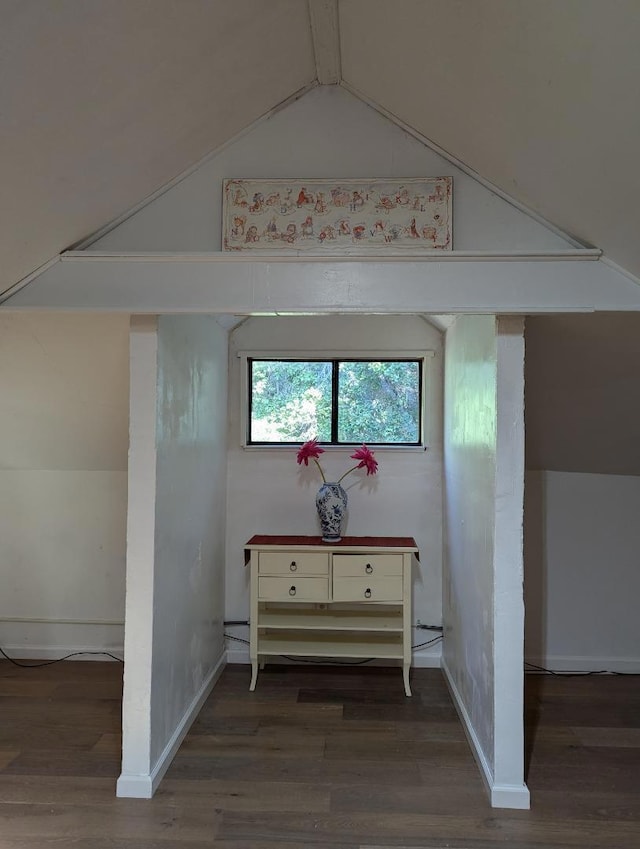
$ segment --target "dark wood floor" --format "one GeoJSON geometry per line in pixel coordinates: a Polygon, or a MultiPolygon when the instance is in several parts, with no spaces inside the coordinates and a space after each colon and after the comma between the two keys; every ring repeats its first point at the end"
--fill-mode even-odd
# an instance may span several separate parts
{"type": "Polygon", "coordinates": [[[296,849],[382,849],[386,847],[458,847],[462,849],[594,849],[640,849],[640,677],[527,677],[527,778],[533,799],[531,811],[494,810],[490,806],[439,670],[413,670],[413,699],[404,698],[399,669],[271,666],[260,674],[256,693],[248,693],[249,667],[228,667],[193,726],[153,801],[115,799],[114,789],[120,763],[120,707],[122,667],[114,663],[67,662],[37,670],[20,670],[3,661],[0,665],[0,849],[38,849],[55,846],[85,849],[205,849],[296,849]]]}

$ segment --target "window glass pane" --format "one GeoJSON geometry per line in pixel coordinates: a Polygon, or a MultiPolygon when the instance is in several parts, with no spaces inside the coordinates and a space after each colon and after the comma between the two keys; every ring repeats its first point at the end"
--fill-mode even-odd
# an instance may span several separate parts
{"type": "Polygon", "coordinates": [[[420,367],[418,361],[341,361],[339,365],[338,418],[338,438],[340,442],[395,443],[418,443],[420,438],[420,367]]]}
{"type": "Polygon", "coordinates": [[[314,438],[327,442],[331,440],[331,384],[332,366],[330,361],[291,361],[251,360],[250,364],[251,410],[249,441],[278,443],[301,442],[314,438]]]}

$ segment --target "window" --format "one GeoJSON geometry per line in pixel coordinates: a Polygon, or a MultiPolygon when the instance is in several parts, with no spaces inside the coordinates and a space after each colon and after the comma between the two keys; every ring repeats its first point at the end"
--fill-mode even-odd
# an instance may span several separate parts
{"type": "Polygon", "coordinates": [[[382,358],[352,358],[259,356],[243,355],[246,379],[246,445],[260,446],[297,444],[313,438],[330,445],[352,445],[364,442],[375,445],[416,446],[422,444],[423,416],[423,355],[382,358]]]}

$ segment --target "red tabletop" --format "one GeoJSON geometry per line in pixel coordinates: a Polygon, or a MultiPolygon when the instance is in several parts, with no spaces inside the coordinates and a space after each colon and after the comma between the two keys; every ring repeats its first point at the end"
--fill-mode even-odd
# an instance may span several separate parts
{"type": "Polygon", "coordinates": [[[357,546],[371,548],[385,547],[389,548],[418,549],[415,540],[411,537],[349,536],[343,536],[340,542],[323,543],[321,536],[293,535],[254,535],[245,545],[255,547],[286,545],[286,546],[314,546],[329,545],[336,548],[357,546]]]}

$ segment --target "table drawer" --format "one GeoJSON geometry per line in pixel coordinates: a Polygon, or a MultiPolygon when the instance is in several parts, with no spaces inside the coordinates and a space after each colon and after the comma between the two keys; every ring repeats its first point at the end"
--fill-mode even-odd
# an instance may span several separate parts
{"type": "Polygon", "coordinates": [[[403,556],[399,554],[355,554],[351,555],[333,555],[333,568],[334,576],[357,577],[361,576],[384,577],[401,576],[403,571],[403,556]]]}
{"type": "Polygon", "coordinates": [[[328,601],[328,577],[289,577],[266,576],[258,578],[258,596],[260,601],[328,601]]]}
{"type": "Polygon", "coordinates": [[[282,552],[263,552],[259,553],[258,570],[259,575],[328,575],[329,569],[329,557],[327,553],[284,551],[282,552]]]}
{"type": "Polygon", "coordinates": [[[393,577],[334,577],[333,584],[333,600],[337,602],[344,601],[373,602],[402,601],[403,593],[403,582],[401,576],[393,577]]]}

